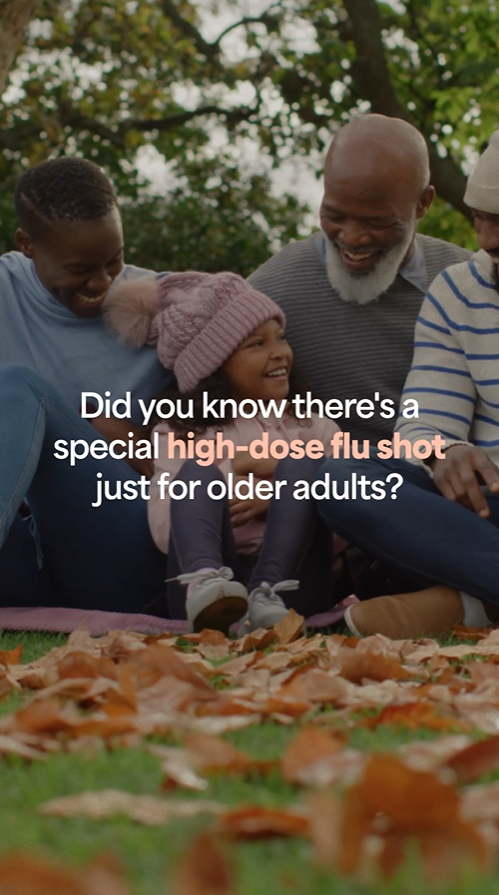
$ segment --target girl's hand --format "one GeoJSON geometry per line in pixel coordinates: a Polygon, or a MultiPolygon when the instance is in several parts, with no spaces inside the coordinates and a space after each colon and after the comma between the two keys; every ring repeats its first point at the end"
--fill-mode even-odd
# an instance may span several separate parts
{"type": "Polygon", "coordinates": [[[270,498],[264,499],[255,497],[247,500],[241,500],[237,498],[233,498],[230,502],[230,511],[232,526],[235,528],[245,524],[254,518],[265,518],[270,502],[270,498]]]}
{"type": "Polygon", "coordinates": [[[258,478],[272,479],[274,472],[278,461],[272,458],[264,459],[258,459],[252,458],[248,451],[244,452],[237,452],[232,462],[232,467],[235,474],[244,477],[253,472],[258,478]]]}

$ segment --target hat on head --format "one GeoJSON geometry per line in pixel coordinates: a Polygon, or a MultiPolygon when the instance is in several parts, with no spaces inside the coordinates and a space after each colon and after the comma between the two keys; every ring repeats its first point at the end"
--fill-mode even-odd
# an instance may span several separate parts
{"type": "Polygon", "coordinates": [[[492,214],[499,214],[499,129],[492,134],[487,147],[479,159],[474,169],[468,179],[464,200],[467,205],[477,210],[492,214]]]}
{"type": "Polygon", "coordinates": [[[180,392],[184,393],[192,390],[204,379],[217,370],[258,326],[275,317],[283,327],[286,319],[280,307],[237,274],[226,272],[214,274],[191,271],[170,274],[157,281],[147,278],[117,284],[111,289],[105,302],[104,311],[110,324],[123,341],[136,347],[146,344],[157,345],[158,358],[165,367],[174,371],[180,392]]]}

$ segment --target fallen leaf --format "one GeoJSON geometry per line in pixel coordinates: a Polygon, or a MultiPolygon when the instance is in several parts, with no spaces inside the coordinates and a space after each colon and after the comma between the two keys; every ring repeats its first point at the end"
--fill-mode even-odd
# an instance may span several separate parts
{"type": "Polygon", "coordinates": [[[13,687],[12,683],[5,673],[5,672],[0,669],[0,700],[7,697],[11,692],[13,687]]]}
{"type": "Polygon", "coordinates": [[[106,895],[129,895],[129,889],[126,887],[121,869],[111,856],[102,856],[86,867],[72,870],[60,863],[25,852],[18,852],[0,858],[0,892],[4,895],[96,895],[102,893],[106,895]]]}
{"type": "Polygon", "coordinates": [[[197,698],[213,698],[213,689],[203,676],[193,669],[183,656],[172,648],[165,645],[152,645],[133,653],[129,658],[128,664],[134,677],[138,690],[154,685],[161,677],[172,677],[190,684],[195,688],[197,698]]]}
{"type": "Polygon", "coordinates": [[[490,784],[471,786],[465,790],[462,795],[462,814],[464,819],[476,823],[487,821],[493,821],[496,825],[499,821],[499,780],[490,784]]]}
{"type": "Polygon", "coordinates": [[[112,789],[97,791],[89,791],[76,795],[70,795],[52,799],[39,806],[38,811],[42,814],[67,818],[79,816],[86,816],[96,820],[101,820],[118,815],[124,815],[137,822],[150,826],[161,825],[174,818],[190,817],[205,813],[212,814],[223,814],[225,807],[220,803],[207,800],[196,800],[182,801],[173,799],[168,800],[152,795],[137,795],[112,789]]]}
{"type": "Polygon", "coordinates": [[[310,814],[310,836],[314,849],[314,858],[319,867],[326,868],[338,868],[340,859],[342,812],[342,805],[339,798],[325,792],[311,794],[306,801],[310,814]]]}
{"type": "Polygon", "coordinates": [[[478,686],[485,681],[492,680],[499,680],[499,665],[496,664],[490,661],[477,661],[467,663],[466,668],[474,685],[478,686]]]}
{"type": "Polygon", "coordinates": [[[467,784],[472,783],[499,766],[499,735],[469,745],[449,758],[445,763],[445,767],[453,771],[456,775],[459,784],[467,784]]]}
{"type": "Polygon", "coordinates": [[[0,650],[0,664],[5,665],[3,666],[15,665],[20,663],[24,645],[20,644],[11,650],[0,650]]]}
{"type": "Polygon", "coordinates": [[[319,703],[323,705],[341,705],[351,691],[350,682],[337,674],[316,668],[311,669],[306,669],[302,677],[302,695],[313,703],[319,703]]]}
{"type": "Polygon", "coordinates": [[[169,890],[174,895],[235,895],[234,870],[213,835],[206,833],[197,837],[185,853],[182,860],[174,874],[172,884],[169,880],[169,890]]]}
{"type": "Polygon", "coordinates": [[[374,718],[368,718],[361,722],[362,726],[371,727],[376,727],[383,724],[389,724],[397,726],[403,726],[413,730],[423,727],[429,729],[444,731],[456,730],[463,726],[458,719],[441,715],[434,706],[421,701],[402,704],[385,706],[378,716],[374,718]]]}
{"type": "Polygon", "coordinates": [[[75,650],[70,652],[62,658],[58,665],[59,678],[93,678],[106,677],[116,681],[117,675],[117,667],[111,659],[105,658],[80,651],[75,650]]]}
{"type": "Polygon", "coordinates": [[[431,741],[413,741],[398,747],[397,753],[407,765],[415,770],[426,771],[434,771],[459,752],[466,748],[470,743],[470,737],[464,734],[445,735],[431,741]]]}
{"type": "Polygon", "coordinates": [[[340,673],[343,678],[354,683],[359,683],[364,679],[375,681],[394,680],[406,680],[414,676],[401,667],[399,659],[392,656],[387,656],[379,653],[354,651],[343,649],[340,653],[340,673]]]}
{"type": "Polygon", "coordinates": [[[367,763],[361,781],[348,790],[344,801],[341,832],[340,869],[347,873],[358,871],[364,858],[366,841],[372,834],[379,838],[380,848],[377,860],[384,875],[390,877],[403,862],[409,839],[418,844],[428,876],[434,881],[451,877],[469,863],[485,865],[489,858],[485,842],[476,829],[461,817],[459,795],[453,787],[443,782],[433,773],[414,771],[392,755],[374,755],[367,763]]]}
{"type": "Polygon", "coordinates": [[[0,753],[5,755],[10,754],[15,754],[28,760],[44,760],[46,757],[45,753],[29,746],[14,737],[2,734],[0,734],[0,753]]]}
{"type": "Polygon", "coordinates": [[[239,641],[236,648],[241,652],[245,652],[260,649],[264,649],[278,641],[278,637],[274,630],[270,630],[261,628],[242,637],[239,641]]]}
{"type": "Polygon", "coordinates": [[[172,747],[150,744],[147,750],[152,754],[162,758],[161,770],[165,776],[161,784],[161,790],[167,791],[178,786],[195,791],[205,791],[208,787],[208,782],[194,771],[195,757],[189,750],[172,747]]]}
{"type": "Polygon", "coordinates": [[[294,609],[290,609],[285,617],[275,624],[273,630],[277,636],[279,644],[283,645],[288,644],[302,636],[303,634],[304,617],[298,614],[294,609]]]}
{"type": "Polygon", "coordinates": [[[114,855],[108,854],[102,854],[93,860],[83,871],[83,877],[86,895],[100,895],[100,893],[107,895],[128,895],[129,891],[128,887],[125,882],[123,870],[114,855]]]}
{"type": "Polygon", "coordinates": [[[213,660],[219,660],[224,658],[229,655],[230,647],[230,641],[222,632],[209,629],[205,629],[201,632],[197,648],[197,652],[206,658],[213,660]]]}
{"type": "Polygon", "coordinates": [[[88,625],[85,619],[83,619],[78,626],[69,636],[66,645],[62,649],[63,655],[73,650],[93,653],[97,646],[98,640],[93,638],[90,633],[88,625]]]}
{"type": "Polygon", "coordinates": [[[276,762],[255,759],[238,749],[228,742],[219,738],[202,733],[192,733],[187,734],[184,743],[186,750],[192,754],[196,767],[206,773],[222,771],[226,773],[246,774],[256,772],[267,771],[271,768],[276,766],[276,762]]]}
{"type": "Polygon", "coordinates": [[[219,820],[218,831],[232,838],[247,840],[265,839],[275,837],[281,837],[308,836],[310,831],[309,820],[309,814],[306,808],[298,809],[272,809],[254,805],[242,805],[235,809],[226,811],[219,820]]]}
{"type": "Polygon", "coordinates": [[[55,699],[41,699],[17,710],[12,717],[13,728],[39,734],[55,733],[71,731],[74,726],[78,721],[78,717],[71,707],[64,707],[55,699]]]}
{"type": "Polygon", "coordinates": [[[323,763],[332,756],[336,756],[344,747],[344,738],[314,727],[306,727],[298,733],[288,746],[281,760],[281,765],[283,777],[287,782],[296,783],[304,783],[308,776],[313,767],[319,763],[323,763]]]}
{"type": "Polygon", "coordinates": [[[251,653],[246,653],[242,655],[225,662],[217,669],[218,673],[224,676],[237,676],[241,674],[256,662],[259,658],[266,654],[255,651],[251,653]]]}
{"type": "Polygon", "coordinates": [[[463,625],[456,625],[452,630],[452,635],[459,639],[470,640],[476,640],[474,641],[482,640],[490,634],[490,627],[470,627],[463,625]]]}

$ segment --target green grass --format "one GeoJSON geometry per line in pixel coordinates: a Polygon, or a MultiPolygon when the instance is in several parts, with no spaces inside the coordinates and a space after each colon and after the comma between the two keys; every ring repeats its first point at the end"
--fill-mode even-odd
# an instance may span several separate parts
{"type": "Polygon", "coordinates": [[[13,649],[21,642],[23,646],[22,663],[28,663],[35,660],[49,651],[54,647],[61,646],[66,642],[67,638],[64,634],[56,634],[32,632],[20,632],[4,631],[0,630],[0,650],[5,651],[13,649]]]}
{"type": "MultiPolygon", "coordinates": [[[[109,750],[103,745],[96,755],[63,754],[50,757],[47,761],[28,764],[14,757],[0,760],[0,852],[21,849],[58,858],[77,868],[103,852],[110,852],[118,857],[127,874],[134,895],[160,895],[169,891],[167,881],[193,836],[214,824],[208,816],[173,821],[161,827],[145,827],[124,818],[98,822],[83,818],[63,819],[43,816],[36,811],[42,802],[55,797],[92,789],[117,788],[133,793],[158,794],[161,780],[160,761],[142,748],[109,750]]],[[[229,846],[238,879],[237,895],[261,895],[268,891],[275,895],[364,895],[368,892],[378,895],[418,895],[429,888],[419,874],[416,861],[389,883],[382,883],[374,889],[314,868],[310,843],[297,839],[282,839],[229,846]]],[[[243,779],[237,776],[219,775],[211,777],[209,789],[200,795],[179,790],[167,795],[174,798],[210,798],[232,805],[250,802],[268,806],[284,805],[301,801],[302,794],[273,771],[266,775],[243,779]]],[[[257,758],[268,759],[277,758],[296,734],[297,725],[284,726],[269,722],[228,734],[227,739],[257,758]]],[[[372,750],[388,750],[415,739],[433,739],[437,734],[426,731],[416,733],[385,726],[374,729],[355,727],[347,732],[351,747],[372,750]]],[[[21,640],[25,646],[24,660],[29,661],[64,642],[64,638],[45,635],[8,634],[0,635],[0,649],[11,649],[21,640]]],[[[499,879],[498,875],[488,879],[469,878],[457,887],[453,885],[440,890],[443,895],[497,895],[499,879]]],[[[14,709],[20,700],[16,695],[0,705],[2,711],[14,709]]]]}

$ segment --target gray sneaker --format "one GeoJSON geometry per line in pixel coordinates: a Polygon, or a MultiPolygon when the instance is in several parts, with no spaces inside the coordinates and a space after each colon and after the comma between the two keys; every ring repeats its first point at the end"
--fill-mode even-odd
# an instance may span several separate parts
{"type": "Polygon", "coordinates": [[[233,573],[231,569],[226,567],[204,571],[180,574],[177,579],[181,584],[194,585],[189,590],[186,600],[186,610],[189,628],[189,632],[199,632],[206,628],[221,631],[227,635],[231,625],[241,619],[248,607],[248,596],[246,587],[238,582],[233,581],[233,573]]]}
{"type": "Polygon", "coordinates": [[[283,591],[296,590],[299,586],[299,580],[285,580],[272,586],[265,581],[250,593],[248,612],[242,620],[238,630],[238,636],[241,637],[259,628],[265,628],[270,629],[287,615],[288,609],[276,591],[283,591]]]}

